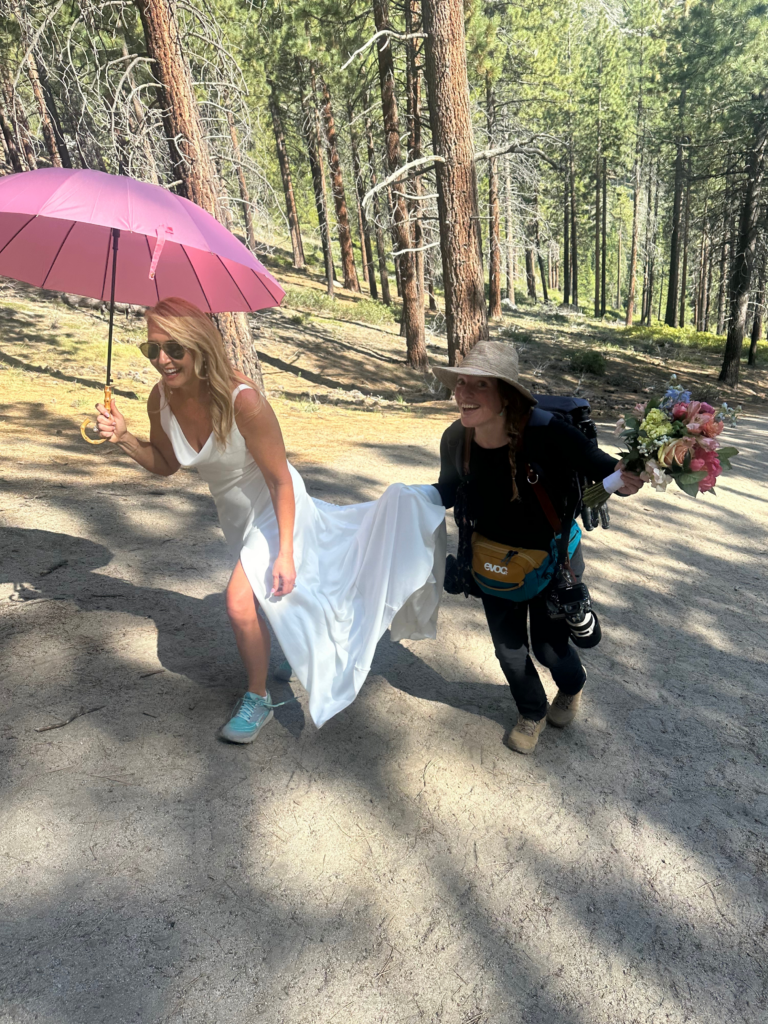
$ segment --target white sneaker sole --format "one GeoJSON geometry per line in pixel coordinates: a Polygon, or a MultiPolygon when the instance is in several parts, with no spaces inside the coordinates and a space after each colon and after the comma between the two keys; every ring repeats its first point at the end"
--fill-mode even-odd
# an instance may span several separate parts
{"type": "Polygon", "coordinates": [[[228,732],[228,725],[223,726],[219,735],[225,740],[232,743],[244,745],[253,742],[264,727],[274,716],[273,712],[271,709],[266,717],[252,734],[244,735],[242,733],[228,732]]]}

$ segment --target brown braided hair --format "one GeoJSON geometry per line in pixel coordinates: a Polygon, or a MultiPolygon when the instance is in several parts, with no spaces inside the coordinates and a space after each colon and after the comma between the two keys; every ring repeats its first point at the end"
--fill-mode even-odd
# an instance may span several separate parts
{"type": "Polygon", "coordinates": [[[519,493],[516,481],[516,455],[521,446],[523,430],[532,406],[530,402],[515,388],[502,379],[498,379],[498,391],[504,405],[506,431],[508,439],[508,455],[511,471],[513,488],[512,501],[519,500],[519,493]]]}

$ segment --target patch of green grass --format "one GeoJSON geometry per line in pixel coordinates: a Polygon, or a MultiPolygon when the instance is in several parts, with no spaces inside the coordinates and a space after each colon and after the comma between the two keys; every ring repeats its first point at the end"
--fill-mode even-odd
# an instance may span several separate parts
{"type": "Polygon", "coordinates": [[[289,287],[286,292],[282,307],[319,312],[340,320],[356,320],[377,325],[391,325],[399,320],[399,308],[390,307],[368,298],[350,301],[331,298],[325,293],[316,289],[289,287]]]}
{"type": "Polygon", "coordinates": [[[604,376],[606,371],[606,359],[600,352],[593,350],[587,350],[574,353],[570,358],[570,366],[573,371],[580,373],[587,373],[596,376],[604,376]]]}

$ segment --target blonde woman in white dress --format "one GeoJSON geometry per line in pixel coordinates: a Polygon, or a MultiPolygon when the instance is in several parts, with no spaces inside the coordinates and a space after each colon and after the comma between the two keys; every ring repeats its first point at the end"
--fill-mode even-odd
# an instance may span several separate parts
{"type": "Polygon", "coordinates": [[[110,410],[98,404],[98,431],[151,473],[167,477],[183,466],[195,468],[210,487],[226,542],[236,563],[226,591],[226,606],[249,686],[221,734],[228,741],[249,744],[272,717],[274,705],[267,689],[270,643],[269,622],[293,670],[308,692],[310,714],[318,727],[351,703],[366,678],[378,640],[390,625],[393,639],[434,637],[445,556],[444,509],[435,488],[392,484],[378,501],[339,507],[308,496],[301,475],[288,463],[278,419],[257,386],[232,368],[213,320],[185,299],[165,299],[147,312],[148,340],[140,347],[161,377],[149,396],[150,440],[135,438],[113,400],[110,410]]]}

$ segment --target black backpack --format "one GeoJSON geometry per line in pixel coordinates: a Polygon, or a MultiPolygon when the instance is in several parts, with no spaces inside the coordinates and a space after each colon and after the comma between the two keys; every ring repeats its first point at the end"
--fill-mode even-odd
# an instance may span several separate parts
{"type": "MultiPolygon", "coordinates": [[[[591,416],[591,408],[588,400],[572,396],[558,396],[533,394],[538,404],[532,411],[528,426],[546,425],[555,416],[578,429],[590,442],[592,446],[597,447],[597,428],[591,416]]],[[[584,489],[596,482],[574,473],[572,500],[569,504],[574,518],[581,512],[584,528],[589,532],[599,524],[605,528],[609,526],[610,518],[606,504],[596,508],[585,508],[582,503],[584,489]]]]}

